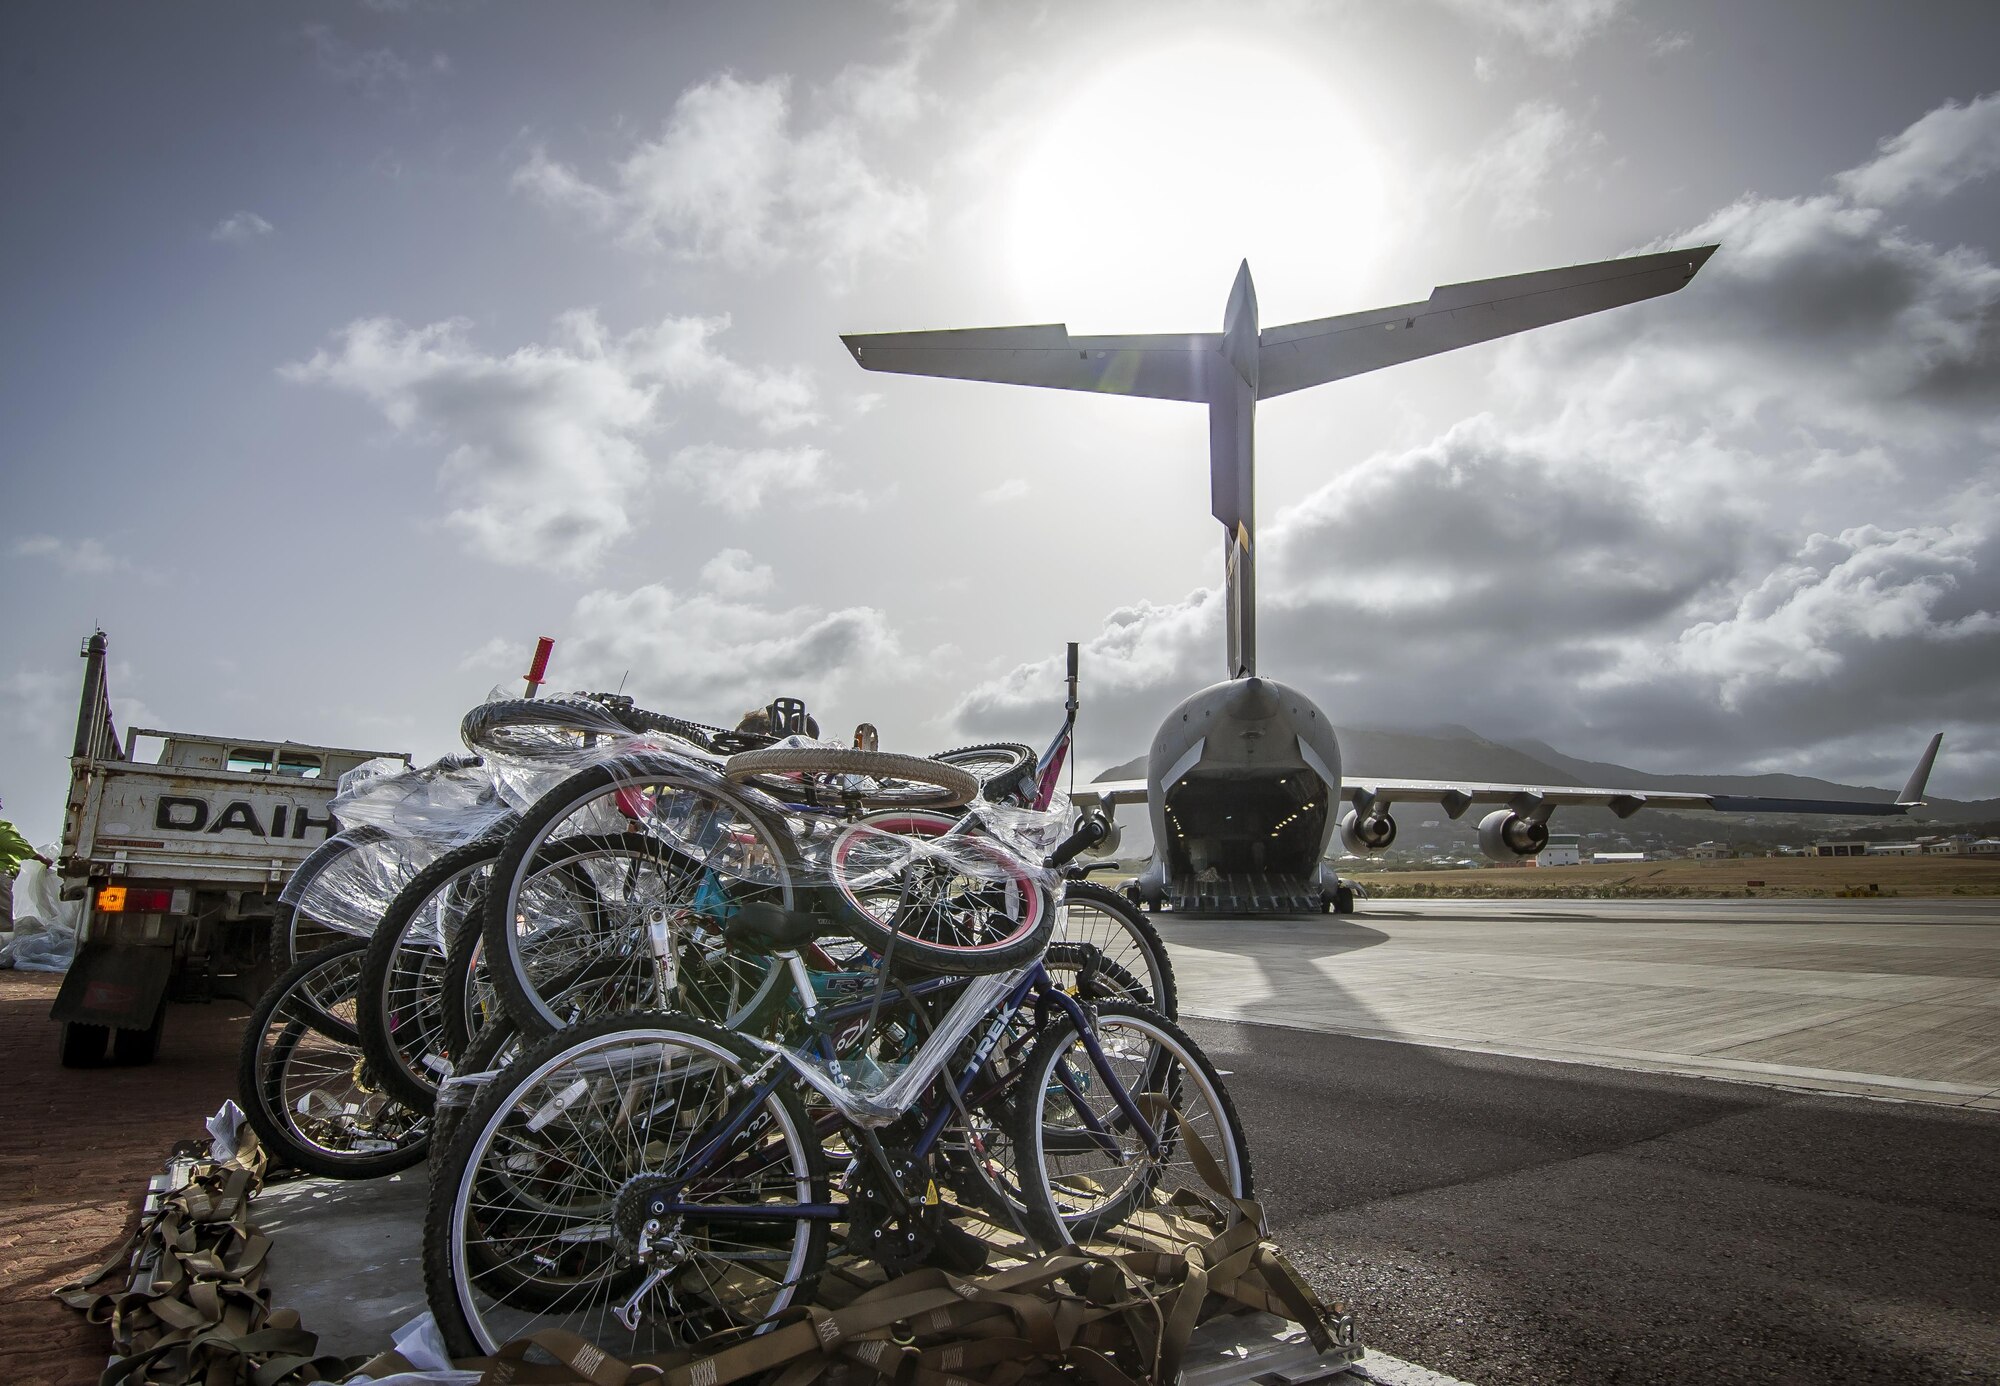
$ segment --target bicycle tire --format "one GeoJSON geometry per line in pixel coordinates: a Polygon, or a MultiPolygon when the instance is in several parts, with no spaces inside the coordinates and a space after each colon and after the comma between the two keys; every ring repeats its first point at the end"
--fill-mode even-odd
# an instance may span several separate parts
{"type": "Polygon", "coordinates": [[[1065,883],[1062,915],[1054,934],[1053,946],[1067,941],[1092,944],[1110,962],[1143,985],[1145,994],[1130,998],[1157,1010],[1171,1020],[1178,1020],[1177,984],[1171,960],[1155,928],[1129,901],[1109,888],[1087,882],[1071,881],[1065,883]],[[1084,916],[1093,913],[1102,917],[1100,922],[1088,921],[1084,916]]]}
{"type": "MultiPolygon", "coordinates": [[[[865,779],[914,782],[913,789],[882,787],[869,791],[854,791],[853,796],[863,803],[915,807],[952,807],[978,797],[981,788],[978,778],[966,770],[928,758],[888,752],[828,747],[774,747],[731,755],[724,767],[726,777],[735,782],[755,780],[763,787],[771,776],[802,774],[857,776],[865,779]]],[[[781,782],[777,792],[787,792],[781,782]]]]}
{"type": "Polygon", "coordinates": [[[1252,1197],[1254,1181],[1249,1149],[1229,1093],[1205,1053],[1178,1025],[1149,1008],[1116,1001],[1098,1005],[1091,1020],[1107,1059],[1128,1068],[1119,1080],[1163,1139],[1160,1154],[1149,1154],[1113,1097],[1104,1091],[1100,1110],[1089,1109],[1088,1090],[1104,1086],[1089,1057],[1073,1058],[1083,1038],[1066,1014],[1051,1023],[1022,1068],[1012,1115],[1024,1217],[1029,1235],[1048,1251],[1100,1237],[1142,1207],[1151,1195],[1183,1188],[1237,1200],[1252,1197]],[[1202,1172],[1195,1137],[1228,1186],[1214,1189],[1202,1172]]]}
{"type": "MultiPolygon", "coordinates": [[[[537,973],[524,956],[524,944],[539,928],[554,928],[522,894],[538,874],[552,868],[537,864],[545,842],[591,835],[561,833],[565,824],[601,825],[610,813],[624,815],[629,830],[615,836],[640,859],[654,863],[661,882],[674,887],[671,908],[664,898],[601,901],[609,949],[645,922],[646,911],[666,911],[675,925],[711,918],[715,926],[697,925],[701,938],[683,931],[677,943],[698,942],[702,961],[730,956],[730,969],[696,981],[719,991],[705,1018],[732,1024],[755,1010],[783,970],[769,954],[735,954],[721,945],[719,922],[729,907],[757,897],[789,908],[793,903],[787,831],[729,786],[668,757],[630,756],[582,770],[546,794],[524,815],[495,865],[482,920],[484,960],[502,1006],[527,1033],[539,1036],[557,1027],[557,1017],[537,991],[541,983],[570,974],[586,957],[560,957],[537,973]]],[[[679,994],[681,958],[677,953],[668,983],[679,994]]],[[[584,940],[573,931],[548,937],[584,947],[584,940]]]]}
{"type": "Polygon", "coordinates": [[[239,1054],[238,1088],[245,1115],[267,1148],[284,1162],[316,1176],[361,1180],[393,1173],[423,1161],[428,1148],[428,1129],[420,1115],[367,1087],[367,1065],[352,1024],[330,1025],[336,994],[351,1002],[366,942],[346,938],[295,963],[263,997],[251,1015],[239,1054]]]}
{"type": "Polygon", "coordinates": [[[363,1051],[386,1089],[407,1105],[426,1114],[434,1108],[437,1082],[449,1071],[450,1036],[443,1012],[453,1001],[446,986],[449,975],[449,944],[466,916],[476,921],[483,906],[483,888],[474,878],[498,858],[501,842],[482,840],[457,848],[429,864],[399,892],[367,946],[357,990],[356,1025],[363,1051]],[[439,893],[456,889],[461,897],[456,913],[440,918],[427,908],[439,893]],[[436,933],[435,947],[407,947],[411,932],[436,933]]]}
{"type": "Polygon", "coordinates": [[[1014,797],[1037,763],[1037,757],[1032,748],[1020,743],[979,743],[936,753],[928,758],[971,771],[981,781],[981,798],[995,802],[1014,797]]]}
{"type": "Polygon", "coordinates": [[[384,831],[369,824],[332,833],[300,862],[288,879],[273,917],[270,950],[275,966],[281,971],[330,943],[354,934],[315,921],[302,909],[313,882],[340,857],[367,842],[388,836],[384,831]]]}
{"type": "Polygon", "coordinates": [[[969,834],[954,838],[948,850],[928,851],[920,845],[937,818],[930,813],[876,814],[848,825],[834,838],[827,857],[832,889],[826,892],[835,916],[857,939],[887,956],[892,968],[937,975],[976,975],[1007,970],[1040,956],[1056,925],[1054,902],[1048,890],[1013,853],[995,839],[969,834]]]}
{"type": "MultiPolygon", "coordinates": [[[[565,1328],[624,1361],[755,1334],[793,1304],[809,1303],[826,1259],[827,1224],[820,1219],[772,1217],[768,1223],[790,1230],[758,1242],[754,1224],[681,1213],[668,1233],[666,1290],[645,1284],[638,1330],[626,1330],[609,1311],[637,1261],[629,1224],[708,1130],[692,1123],[698,1114],[744,1100],[735,1083],[764,1060],[746,1041],[718,1028],[669,1014],[643,1013],[597,1020],[536,1040],[474,1101],[434,1174],[423,1247],[427,1299],[453,1357],[491,1354],[505,1342],[546,1328],[565,1328]],[[549,1265],[586,1264],[591,1256],[602,1257],[600,1276],[568,1274],[562,1316],[520,1301],[523,1281],[546,1280],[549,1265]],[[711,1278],[703,1268],[704,1258],[727,1269],[711,1278]],[[677,1083],[672,1101],[659,1100],[667,1082],[677,1083]],[[578,1293],[596,1282],[602,1294],[578,1293]]],[[[780,1083],[751,1110],[742,1129],[754,1143],[704,1183],[702,1195],[723,1206],[765,1202],[778,1190],[800,1203],[824,1203],[828,1197],[827,1166],[796,1084],[780,1083]]]]}

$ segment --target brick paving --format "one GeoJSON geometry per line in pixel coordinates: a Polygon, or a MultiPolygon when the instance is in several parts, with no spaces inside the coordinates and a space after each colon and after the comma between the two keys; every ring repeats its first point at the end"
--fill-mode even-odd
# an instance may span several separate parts
{"type": "Polygon", "coordinates": [[[52,1289],[95,1267],[130,1230],[146,1181],[160,1170],[174,1141],[204,1137],[202,1121],[234,1092],[238,1046],[248,1008],[231,1000],[171,1007],[158,1060],[148,1066],[65,1071],[57,1061],[57,1026],[46,1017],[61,979],[54,975],[0,970],[0,1380],[11,1386],[79,1386],[96,1381],[108,1358],[109,1332],[48,1296],[52,1289]]]}

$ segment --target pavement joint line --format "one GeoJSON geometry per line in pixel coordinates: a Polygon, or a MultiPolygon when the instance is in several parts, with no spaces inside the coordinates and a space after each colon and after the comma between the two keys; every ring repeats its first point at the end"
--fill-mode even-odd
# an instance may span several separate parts
{"type": "Polygon", "coordinates": [[[1609,1049],[1575,1050],[1351,1026],[1300,1023],[1182,1007],[1186,1017],[1215,1022],[1262,1026],[1550,1062],[1570,1063],[1640,1072],[1656,1072],[1799,1091],[1959,1107],[2000,1096],[2000,1090],[1972,1085],[1652,1051],[1609,1049]],[[1867,1089],[1890,1089],[1887,1093],[1867,1089]]]}

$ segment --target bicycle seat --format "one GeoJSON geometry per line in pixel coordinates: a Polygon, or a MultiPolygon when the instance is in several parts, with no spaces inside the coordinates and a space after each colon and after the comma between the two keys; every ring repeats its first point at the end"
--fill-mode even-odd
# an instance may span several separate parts
{"type": "Polygon", "coordinates": [[[760,901],[745,904],[722,924],[724,936],[730,943],[758,950],[789,949],[801,947],[816,938],[844,934],[845,930],[831,919],[804,911],[787,910],[773,903],[760,901]]]}

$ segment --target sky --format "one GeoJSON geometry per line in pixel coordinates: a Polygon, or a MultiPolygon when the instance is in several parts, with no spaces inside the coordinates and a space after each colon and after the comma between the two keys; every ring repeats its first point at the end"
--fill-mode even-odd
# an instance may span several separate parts
{"type": "Polygon", "coordinates": [[[57,834],[85,636],[106,630],[120,724],[441,755],[466,708],[523,674],[536,636],[555,637],[554,686],[626,689],[644,705],[715,723],[793,693],[837,733],[866,719],[895,750],[1047,736],[1060,721],[1062,642],[1083,643],[1080,761],[1088,773],[1139,754],[1167,708],[1223,674],[1219,530],[1207,512],[1206,421],[1200,406],[863,373],[838,333],[1055,322],[1079,332],[1216,331],[1238,262],[1251,263],[1265,326],[1421,299],[1436,285],[1678,246],[1722,246],[1681,294],[1267,402],[1259,411],[1260,671],[1305,689],[1340,725],[1469,728],[1657,771],[1789,771],[1894,786],[1934,729],[1947,735],[1932,789],[1959,799],[2000,793],[2000,6],[1567,0],[526,5],[460,0],[141,5],[81,2],[0,7],[0,801],[37,841],[57,834]]]}

